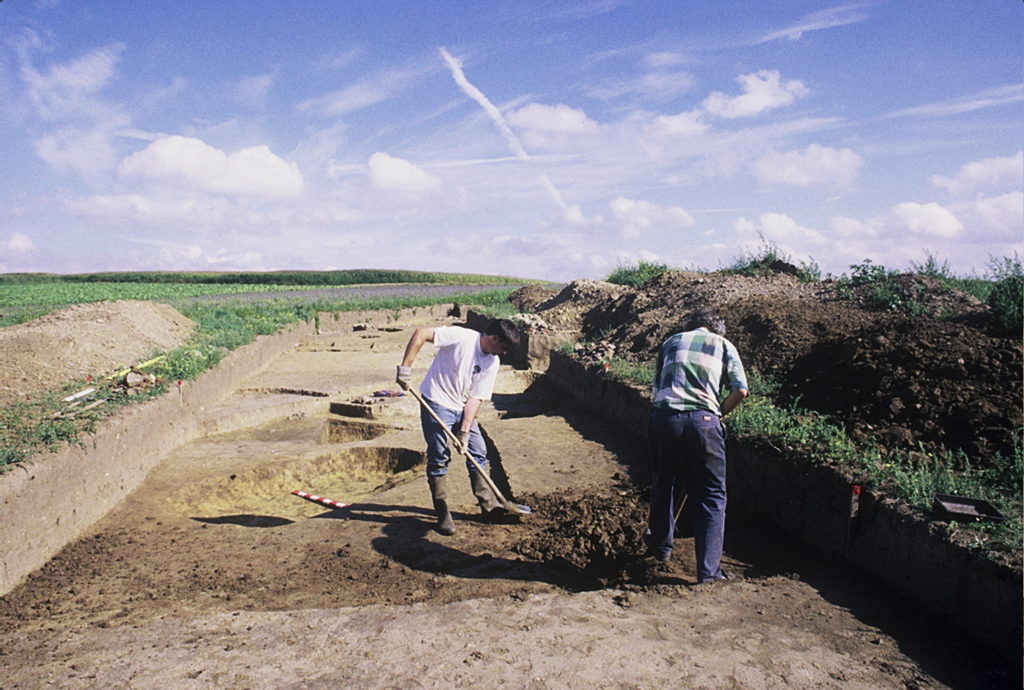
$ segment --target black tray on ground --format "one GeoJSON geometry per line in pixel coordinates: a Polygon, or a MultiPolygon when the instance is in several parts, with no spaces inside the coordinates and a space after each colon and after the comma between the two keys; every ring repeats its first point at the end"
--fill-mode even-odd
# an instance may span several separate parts
{"type": "Polygon", "coordinates": [[[1001,521],[1007,519],[1000,511],[988,501],[981,499],[960,496],[941,494],[934,494],[933,508],[938,515],[947,520],[970,521],[1001,521]]]}

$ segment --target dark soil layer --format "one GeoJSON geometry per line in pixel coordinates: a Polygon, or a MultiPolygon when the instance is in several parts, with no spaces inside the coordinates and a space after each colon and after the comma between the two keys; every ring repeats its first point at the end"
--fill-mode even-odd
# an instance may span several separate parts
{"type": "Polygon", "coordinates": [[[1009,457],[1022,424],[1022,342],[1019,334],[1000,333],[988,307],[969,295],[945,287],[930,278],[900,276],[902,293],[914,296],[915,312],[874,308],[867,286],[858,288],[850,298],[840,297],[835,282],[802,283],[786,273],[763,277],[668,272],[639,289],[580,280],[535,307],[536,313],[555,328],[576,327],[587,340],[600,341],[596,351],[636,361],[653,361],[660,343],[676,331],[689,311],[702,307],[716,310],[726,319],[728,337],[737,345],[746,366],[777,382],[783,400],[830,415],[862,440],[872,440],[891,449],[916,450],[922,445],[962,450],[974,466],[992,466],[998,453],[1009,457]]]}

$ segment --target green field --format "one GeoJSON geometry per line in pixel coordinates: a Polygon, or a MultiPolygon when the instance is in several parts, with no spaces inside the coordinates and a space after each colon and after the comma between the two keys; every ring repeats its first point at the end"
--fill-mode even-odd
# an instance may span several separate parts
{"type": "Polygon", "coordinates": [[[83,283],[60,282],[52,283],[0,284],[0,307],[51,306],[119,300],[165,300],[196,296],[321,289],[320,285],[297,286],[292,285],[175,283],[106,282],[83,283]]]}

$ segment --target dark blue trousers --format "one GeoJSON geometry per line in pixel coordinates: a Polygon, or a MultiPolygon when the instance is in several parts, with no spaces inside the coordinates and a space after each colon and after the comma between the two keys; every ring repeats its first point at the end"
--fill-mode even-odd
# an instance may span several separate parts
{"type": "Polygon", "coordinates": [[[726,484],[725,433],[720,417],[712,412],[701,410],[684,412],[659,408],[652,413],[650,428],[650,442],[653,466],[653,477],[649,523],[649,546],[665,559],[671,552],[674,538],[676,505],[673,488],[678,485],[685,485],[692,503],[698,582],[720,579],[724,576],[721,567],[727,499],[726,484]]]}

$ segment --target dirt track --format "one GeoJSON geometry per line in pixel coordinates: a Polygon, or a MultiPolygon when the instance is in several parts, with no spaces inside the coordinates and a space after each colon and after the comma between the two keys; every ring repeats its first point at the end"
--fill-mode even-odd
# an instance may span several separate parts
{"type": "Polygon", "coordinates": [[[414,400],[402,397],[379,420],[329,414],[329,401],[348,401],[391,386],[390,374],[413,324],[411,319],[398,328],[318,336],[283,356],[209,414],[228,415],[295,397],[295,391],[324,395],[322,411],[202,439],[171,451],[137,492],[0,603],[0,687],[495,687],[744,687],[983,688],[1015,686],[1010,673],[886,594],[839,568],[788,548],[757,527],[730,520],[726,565],[737,577],[727,584],[694,585],[690,540],[680,540],[669,570],[655,572],[630,560],[642,512],[643,458],[634,439],[568,407],[524,372],[503,370],[495,400],[481,421],[514,495],[539,509],[522,525],[487,525],[479,522],[462,469],[453,472],[457,534],[447,539],[433,532],[414,400]],[[353,503],[348,509],[330,510],[289,495],[294,488],[353,503]]]}

